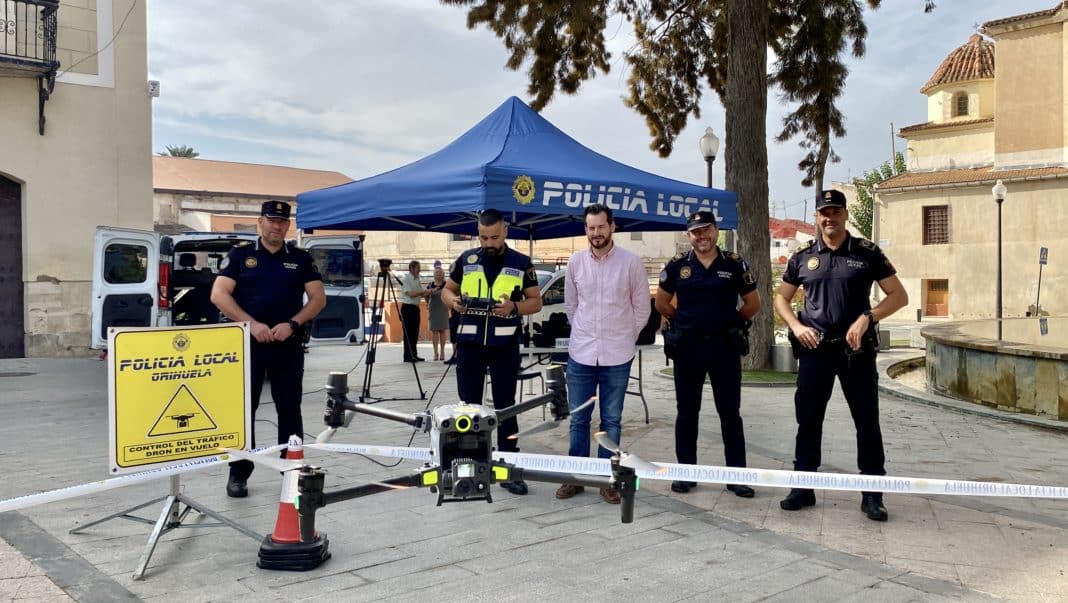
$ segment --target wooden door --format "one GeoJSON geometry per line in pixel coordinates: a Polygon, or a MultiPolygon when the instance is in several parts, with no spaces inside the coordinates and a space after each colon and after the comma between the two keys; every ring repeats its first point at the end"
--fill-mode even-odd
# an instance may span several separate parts
{"type": "Polygon", "coordinates": [[[0,175],[0,358],[17,358],[25,356],[24,343],[24,292],[22,264],[21,186],[17,183],[0,175]]]}

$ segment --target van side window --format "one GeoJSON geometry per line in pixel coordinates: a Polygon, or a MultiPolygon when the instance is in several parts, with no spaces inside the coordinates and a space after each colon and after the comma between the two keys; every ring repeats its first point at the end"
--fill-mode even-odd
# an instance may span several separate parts
{"type": "Polygon", "coordinates": [[[147,281],[149,249],[145,246],[120,243],[112,243],[105,248],[104,257],[104,272],[103,276],[106,282],[112,284],[123,284],[142,283],[147,281]]]}
{"type": "Polygon", "coordinates": [[[564,293],[565,283],[565,278],[559,278],[556,282],[552,283],[543,295],[543,305],[557,304],[564,303],[565,299],[564,293]]]}
{"type": "Polygon", "coordinates": [[[350,247],[311,247],[307,250],[312,256],[321,274],[324,286],[345,288],[354,286],[360,283],[361,278],[358,254],[350,247]]]}

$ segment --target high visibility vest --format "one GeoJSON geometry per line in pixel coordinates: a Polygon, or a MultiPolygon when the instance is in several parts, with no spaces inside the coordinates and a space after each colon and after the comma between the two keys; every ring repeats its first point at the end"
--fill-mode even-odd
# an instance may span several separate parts
{"type": "MultiPolygon", "coordinates": [[[[482,257],[479,250],[472,250],[464,253],[459,259],[462,265],[461,294],[469,298],[487,298],[499,303],[502,295],[514,299],[516,291],[522,292],[524,271],[530,261],[526,256],[507,248],[503,267],[492,283],[488,282],[481,261],[482,257]]],[[[498,317],[489,312],[481,313],[469,312],[461,316],[457,336],[457,342],[477,342],[487,346],[504,345],[514,342],[521,323],[520,316],[498,317]]]]}

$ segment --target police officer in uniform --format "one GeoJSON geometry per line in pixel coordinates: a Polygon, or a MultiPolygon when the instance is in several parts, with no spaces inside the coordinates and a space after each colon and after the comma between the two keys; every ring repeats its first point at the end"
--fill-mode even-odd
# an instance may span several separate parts
{"type": "MultiPolygon", "coordinates": [[[[278,443],[286,443],[290,435],[304,436],[301,408],[304,357],[301,328],[319,313],[327,302],[321,276],[309,253],[284,241],[290,225],[291,205],[280,201],[263,202],[258,223],[261,237],[255,242],[243,242],[234,247],[223,261],[212,289],[211,301],[229,321],[249,321],[252,340],[250,350],[251,401],[253,426],[265,376],[270,378],[271,392],[278,416],[278,443]]],[[[255,467],[249,460],[231,462],[226,492],[231,497],[247,497],[247,480],[255,467]]],[[[255,446],[254,428],[251,443],[255,446]]]]}
{"type": "MultiPolygon", "coordinates": [[[[677,415],[675,426],[675,444],[677,460],[681,464],[696,464],[699,415],[706,376],[711,381],[716,409],[719,416],[727,467],[746,467],[743,421],[740,415],[741,358],[749,346],[744,326],[759,310],[761,302],[754,278],[746,262],[736,253],[720,250],[716,244],[719,232],[715,214],[703,209],[691,215],[687,222],[687,233],[693,249],[670,260],[661,274],[655,308],[670,321],[678,341],[670,352],[675,362],[674,378],[676,391],[677,415]],[[677,306],[670,304],[675,297],[677,306]]],[[[731,484],[726,488],[739,497],[752,498],[755,492],[749,486],[731,484]]],[[[697,485],[693,481],[674,481],[671,486],[672,491],[686,493],[697,485]]]]}
{"type": "MultiPolygon", "coordinates": [[[[844,195],[838,190],[824,190],[816,201],[817,238],[791,256],[774,301],[775,310],[787,324],[799,363],[795,408],[797,427],[794,467],[796,471],[817,471],[821,461],[822,424],[835,379],[839,380],[856,428],[858,466],[862,475],[885,475],[885,457],[879,421],[876,361],[877,341],[876,323],[907,304],[908,298],[894,268],[880,249],[870,241],[852,236],[846,229],[848,214],[844,195]],[[804,288],[804,308],[799,318],[793,313],[791,303],[799,286],[804,288]],[[873,281],[886,293],[884,299],[872,309],[869,300],[873,281]]],[[[873,521],[887,521],[888,514],[880,492],[863,492],[861,510],[873,521]]],[[[812,489],[795,488],[779,503],[782,509],[792,511],[816,504],[812,489]]]]}
{"type": "MultiPolygon", "coordinates": [[[[500,411],[515,404],[517,378],[520,366],[519,345],[520,316],[539,312],[542,304],[535,270],[529,257],[510,248],[505,243],[508,226],[499,210],[487,209],[480,214],[477,228],[481,247],[465,251],[455,261],[442,294],[443,301],[454,312],[459,314],[456,343],[457,366],[456,371],[458,395],[462,401],[471,404],[481,404],[485,374],[489,372],[495,409],[500,411]]],[[[498,451],[519,451],[516,442],[507,438],[518,432],[518,423],[515,417],[500,423],[497,429],[498,451]]],[[[524,480],[501,482],[502,487],[517,495],[527,495],[528,488],[524,480]]]]}

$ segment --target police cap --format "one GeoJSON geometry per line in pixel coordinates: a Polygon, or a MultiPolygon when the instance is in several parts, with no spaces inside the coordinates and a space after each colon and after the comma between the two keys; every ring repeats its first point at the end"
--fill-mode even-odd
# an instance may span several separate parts
{"type": "Polygon", "coordinates": [[[691,231],[709,226],[714,226],[718,227],[717,221],[714,212],[707,210],[701,210],[691,214],[687,221],[687,231],[691,231]]]}
{"type": "Polygon", "coordinates": [[[845,195],[840,191],[831,189],[822,191],[816,201],[815,208],[817,211],[825,207],[837,207],[846,208],[846,200],[845,195]]]}
{"type": "Polygon", "coordinates": [[[262,204],[261,211],[261,216],[269,218],[289,219],[291,214],[291,207],[289,203],[281,201],[267,201],[262,204]]]}

